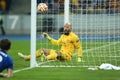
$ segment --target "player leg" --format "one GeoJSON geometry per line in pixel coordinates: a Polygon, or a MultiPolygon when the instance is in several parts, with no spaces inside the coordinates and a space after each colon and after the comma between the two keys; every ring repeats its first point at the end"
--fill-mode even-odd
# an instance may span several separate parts
{"type": "MultiPolygon", "coordinates": [[[[49,52],[46,56],[46,60],[57,60],[58,53],[57,55],[56,50],[51,49],[50,51],[49,49],[49,52]]],[[[44,52],[45,52],[45,51],[44,50],[44,52]]]]}
{"type": "Polygon", "coordinates": [[[57,51],[58,56],[57,57],[58,60],[63,61],[70,61],[71,60],[71,56],[69,54],[57,51]]]}
{"type": "Polygon", "coordinates": [[[42,50],[46,56],[46,60],[55,60],[66,61],[70,61],[71,60],[71,56],[70,55],[66,53],[62,53],[59,51],[58,51],[51,49],[52,50],[48,49],[42,49],[42,50]]]}
{"type": "MultiPolygon", "coordinates": [[[[44,61],[44,59],[49,60],[56,60],[57,55],[56,50],[44,49],[40,49],[42,50],[37,50],[36,53],[36,57],[40,57],[41,55],[41,61],[44,61]],[[46,56],[46,57],[45,58],[45,56],[46,56]]],[[[24,59],[26,60],[30,60],[30,55],[25,55],[21,53],[18,53],[18,57],[19,56],[24,59]]]]}
{"type": "MultiPolygon", "coordinates": [[[[30,55],[25,55],[19,52],[18,55],[20,57],[26,60],[30,60],[30,55]]],[[[43,52],[42,50],[37,50],[36,53],[36,57],[40,57],[43,52]]]]}

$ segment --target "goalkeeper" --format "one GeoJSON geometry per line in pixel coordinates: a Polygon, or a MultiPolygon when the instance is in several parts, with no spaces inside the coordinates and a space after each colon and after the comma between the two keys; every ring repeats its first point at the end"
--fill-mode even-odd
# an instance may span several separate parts
{"type": "MultiPolygon", "coordinates": [[[[72,57],[75,50],[76,48],[78,51],[78,55],[77,53],[78,58],[78,62],[81,62],[82,54],[82,49],[79,38],[78,37],[75,33],[72,32],[72,28],[71,23],[67,22],[66,24],[65,22],[64,28],[64,32],[60,37],[58,40],[56,40],[50,37],[47,33],[43,33],[43,37],[47,38],[52,44],[59,46],[61,45],[61,47],[60,51],[55,50],[51,49],[41,49],[36,51],[36,57],[40,57],[41,55],[41,58],[44,54],[46,60],[55,60],[66,61],[70,61],[72,57]]],[[[23,53],[18,53],[19,56],[26,60],[30,60],[30,55],[27,56],[22,54],[23,53]]]]}

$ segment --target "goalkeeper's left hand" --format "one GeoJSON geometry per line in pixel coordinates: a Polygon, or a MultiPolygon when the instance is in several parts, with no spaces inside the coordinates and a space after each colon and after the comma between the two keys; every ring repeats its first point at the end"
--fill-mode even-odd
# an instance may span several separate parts
{"type": "Polygon", "coordinates": [[[78,57],[78,62],[81,62],[82,60],[82,58],[80,57],[78,57]]]}
{"type": "Polygon", "coordinates": [[[51,38],[48,34],[44,32],[42,35],[44,36],[42,37],[49,39],[47,40],[51,40],[51,38]]]}

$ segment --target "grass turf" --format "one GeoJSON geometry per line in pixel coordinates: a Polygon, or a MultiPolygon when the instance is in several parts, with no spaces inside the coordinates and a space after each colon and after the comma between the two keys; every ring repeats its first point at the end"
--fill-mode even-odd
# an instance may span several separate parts
{"type": "MultiPolygon", "coordinates": [[[[38,67],[40,68],[35,68],[14,73],[14,76],[10,79],[8,80],[42,80],[40,79],[47,80],[120,80],[119,73],[120,75],[120,71],[116,71],[112,70],[111,71],[105,70],[99,70],[91,71],[93,70],[88,70],[87,67],[43,67],[38,67]]],[[[109,55],[114,56],[114,54],[116,55],[120,55],[116,52],[118,52],[120,48],[119,45],[119,43],[114,44],[116,43],[114,41],[110,42],[107,41],[101,42],[87,41],[89,42],[83,41],[82,42],[83,49],[85,52],[83,58],[86,61],[82,63],[76,63],[76,57],[73,57],[73,58],[72,62],[69,62],[67,63],[73,66],[73,65],[80,66],[78,65],[84,66],[84,65],[88,66],[93,65],[98,65],[105,61],[108,62],[115,64],[117,64],[119,67],[120,59],[118,58],[113,58],[113,59],[110,57],[107,58],[104,56],[109,55]],[[105,57],[101,57],[97,56],[99,52],[103,56],[105,57]],[[87,52],[86,49],[91,50],[91,46],[92,48],[92,51],[87,52]],[[116,51],[113,55],[113,50],[116,51]],[[109,46],[109,43],[113,43],[111,44],[109,46]],[[99,47],[98,49],[95,47],[99,47]],[[93,48],[94,48],[96,49],[93,50],[93,48]],[[101,46],[103,47],[100,47],[101,46]],[[107,48],[104,48],[105,47],[107,48]],[[110,50],[112,51],[109,51],[110,50]]],[[[17,70],[22,69],[28,67],[29,67],[30,64],[29,61],[24,61],[23,59],[19,58],[17,54],[18,52],[22,52],[26,54],[29,54],[30,50],[30,41],[20,41],[16,40],[18,41],[12,41],[12,46],[10,51],[9,52],[12,57],[14,61],[14,70],[17,70]]],[[[37,49],[41,48],[40,47],[40,46],[46,48],[51,48],[58,49],[58,48],[53,46],[50,44],[46,44],[46,42],[42,42],[42,44],[39,40],[37,43],[37,49]]],[[[46,64],[44,65],[66,65],[66,62],[50,62],[46,64]]],[[[6,80],[8,79],[0,78],[0,80],[6,80]]],[[[39,58],[38,59],[39,61],[39,58]]]]}

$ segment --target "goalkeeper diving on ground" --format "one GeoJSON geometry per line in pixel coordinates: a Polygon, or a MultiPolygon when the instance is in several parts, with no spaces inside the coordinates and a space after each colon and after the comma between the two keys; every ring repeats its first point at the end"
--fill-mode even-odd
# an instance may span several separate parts
{"type": "MultiPolygon", "coordinates": [[[[60,51],[55,50],[51,49],[40,49],[36,51],[36,57],[41,57],[42,62],[43,61],[54,60],[66,61],[70,61],[71,60],[74,53],[75,53],[75,49],[77,49],[77,61],[80,62],[82,61],[82,47],[78,36],[73,32],[72,31],[72,27],[71,23],[68,22],[64,24],[64,29],[63,33],[58,40],[56,40],[50,37],[47,33],[43,33],[43,37],[49,40],[49,42],[50,42],[55,45],[57,46],[61,46],[61,47],[60,51]]],[[[18,53],[18,57],[19,56],[24,59],[26,60],[30,60],[30,55],[25,55],[21,53],[18,53]]]]}

